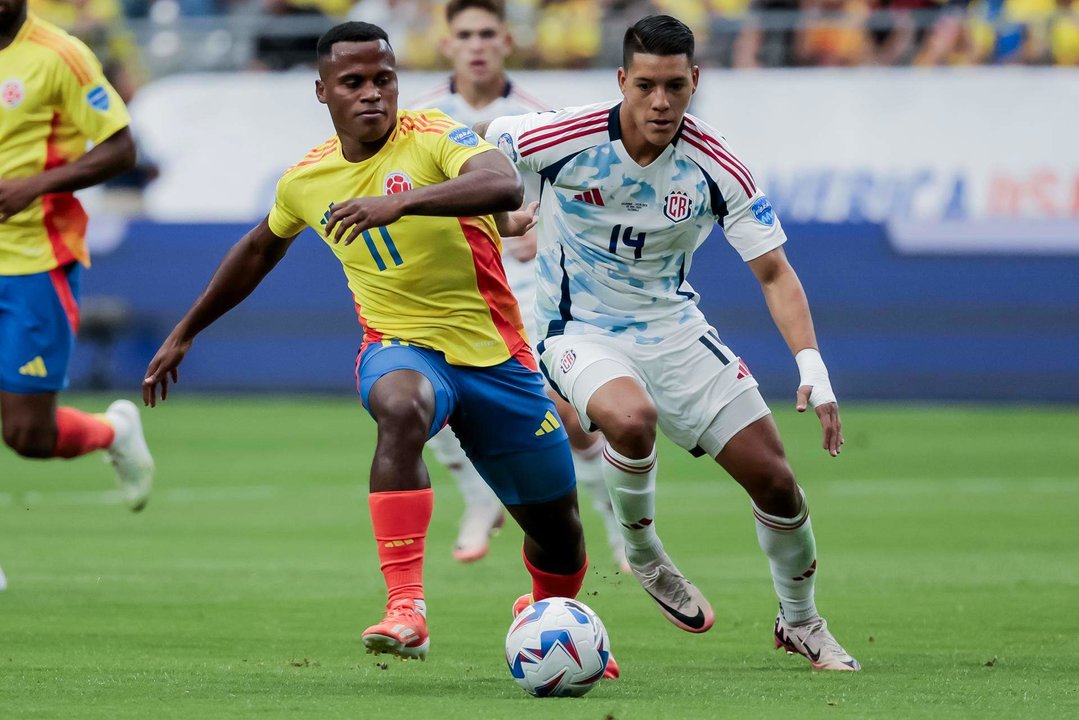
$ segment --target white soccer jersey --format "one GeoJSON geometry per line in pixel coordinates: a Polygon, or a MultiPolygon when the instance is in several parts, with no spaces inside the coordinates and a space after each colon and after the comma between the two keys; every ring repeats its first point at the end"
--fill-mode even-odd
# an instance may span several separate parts
{"type": "Polygon", "coordinates": [[[683,325],[703,317],[696,305],[698,296],[686,281],[693,253],[719,221],[729,242],[747,262],[783,244],[786,238],[777,217],[746,167],[736,158],[716,130],[688,114],[671,145],[650,165],[641,168],[622,145],[619,118],[620,101],[587,106],[497,119],[488,126],[487,139],[501,148],[520,169],[538,173],[542,179],[539,232],[537,320],[544,336],[597,332],[633,338],[637,343],[653,344],[683,325]]]}
{"type": "Polygon", "coordinates": [[[520,89],[516,84],[508,81],[501,96],[482,108],[475,108],[458,93],[454,79],[450,78],[406,105],[410,109],[436,108],[462,123],[470,126],[499,117],[550,110],[549,106],[520,89]]]}

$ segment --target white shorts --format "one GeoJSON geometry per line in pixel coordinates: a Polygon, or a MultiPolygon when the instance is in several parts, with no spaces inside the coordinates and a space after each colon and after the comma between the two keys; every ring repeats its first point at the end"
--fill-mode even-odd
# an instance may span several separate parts
{"type": "Polygon", "coordinates": [[[715,457],[737,432],[770,413],[748,368],[720,339],[716,331],[705,323],[692,323],[654,345],[635,344],[634,339],[597,334],[552,336],[544,341],[540,361],[545,375],[558,392],[574,406],[585,428],[594,427],[587,415],[588,401],[599,388],[617,377],[631,377],[642,385],[657,407],[660,428],[672,441],[694,454],[715,457]]]}

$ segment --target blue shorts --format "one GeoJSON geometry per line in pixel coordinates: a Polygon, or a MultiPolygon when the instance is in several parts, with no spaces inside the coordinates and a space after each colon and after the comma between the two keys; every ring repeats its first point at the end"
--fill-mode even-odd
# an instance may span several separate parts
{"type": "Polygon", "coordinates": [[[396,370],[409,369],[424,375],[434,387],[435,414],[427,436],[432,437],[448,422],[477,470],[505,505],[544,503],[562,497],[574,489],[576,483],[567,435],[558,418],[554,405],[546,394],[542,377],[513,358],[493,367],[468,367],[452,365],[437,351],[387,341],[388,345],[370,344],[361,351],[357,369],[358,387],[364,407],[370,412],[368,401],[372,386],[383,376],[396,370]]]}
{"type": "Polygon", "coordinates": [[[67,387],[67,373],[79,322],[78,302],[82,268],[77,262],[48,272],[26,275],[0,275],[0,391],[25,394],[57,392],[67,387]]]}

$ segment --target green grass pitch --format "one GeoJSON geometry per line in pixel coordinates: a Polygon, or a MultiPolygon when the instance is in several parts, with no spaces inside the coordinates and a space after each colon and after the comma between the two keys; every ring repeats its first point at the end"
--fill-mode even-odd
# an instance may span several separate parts
{"type": "MultiPolygon", "coordinates": [[[[135,517],[116,504],[109,470],[96,456],[71,462],[30,463],[0,449],[0,562],[11,585],[0,597],[0,718],[558,718],[870,718],[1079,718],[1079,411],[1062,409],[845,406],[847,445],[838,461],[821,452],[816,421],[781,408],[777,416],[795,469],[809,496],[819,550],[818,603],[838,638],[866,667],[860,675],[813,673],[804,660],[772,650],[770,633],[776,605],[745,495],[713,463],[661,445],[658,528],[677,564],[706,592],[718,611],[715,629],[698,637],[668,625],[634,581],[611,568],[598,519],[583,501],[592,562],[583,597],[605,620],[624,677],[578,700],[534,700],[512,682],[501,654],[512,600],[530,587],[520,561],[520,532],[506,529],[483,562],[459,567],[449,556],[461,502],[444,472],[433,468],[437,505],[428,541],[427,584],[433,650],[426,664],[365,656],[358,633],[381,615],[383,595],[364,498],[374,427],[355,400],[316,398],[251,399],[184,395],[182,389],[168,404],[143,415],[159,469],[156,493],[146,511],[135,517]]],[[[103,409],[106,399],[81,396],[72,401],[85,409],[103,409]]]]}

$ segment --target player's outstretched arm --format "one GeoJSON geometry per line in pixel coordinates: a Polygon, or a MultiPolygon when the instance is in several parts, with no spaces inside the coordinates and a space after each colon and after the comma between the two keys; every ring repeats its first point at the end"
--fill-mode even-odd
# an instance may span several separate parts
{"type": "Polygon", "coordinates": [[[326,237],[332,237],[334,243],[351,244],[364,230],[387,226],[407,215],[457,217],[486,215],[520,209],[523,199],[523,186],[520,178],[508,159],[496,148],[468,159],[461,167],[458,176],[439,183],[385,196],[355,198],[334,206],[327,220],[326,237]]]}
{"type": "Polygon", "coordinates": [[[178,368],[191,346],[196,335],[246,298],[283,257],[294,238],[281,238],[270,231],[266,218],[231,248],[216,270],[207,287],[166,339],[149,364],[142,387],[144,403],[152,407],[156,406],[158,386],[163,400],[167,399],[169,382],[178,383],[178,368]]]}
{"type": "Polygon", "coordinates": [[[748,262],[749,266],[760,283],[772,318],[795,357],[801,377],[796,399],[796,410],[803,413],[809,404],[813,404],[822,426],[823,448],[834,457],[838,455],[844,442],[836,398],[831,388],[827,370],[819,353],[812,319],[807,299],[799,278],[787,259],[783,250],[780,246],[748,262]]]}
{"type": "Polygon", "coordinates": [[[125,127],[94,147],[75,162],[50,169],[32,176],[23,178],[0,179],[0,223],[25,209],[39,197],[48,193],[70,192],[98,184],[134,167],[136,160],[136,148],[129,129],[125,127]]]}

